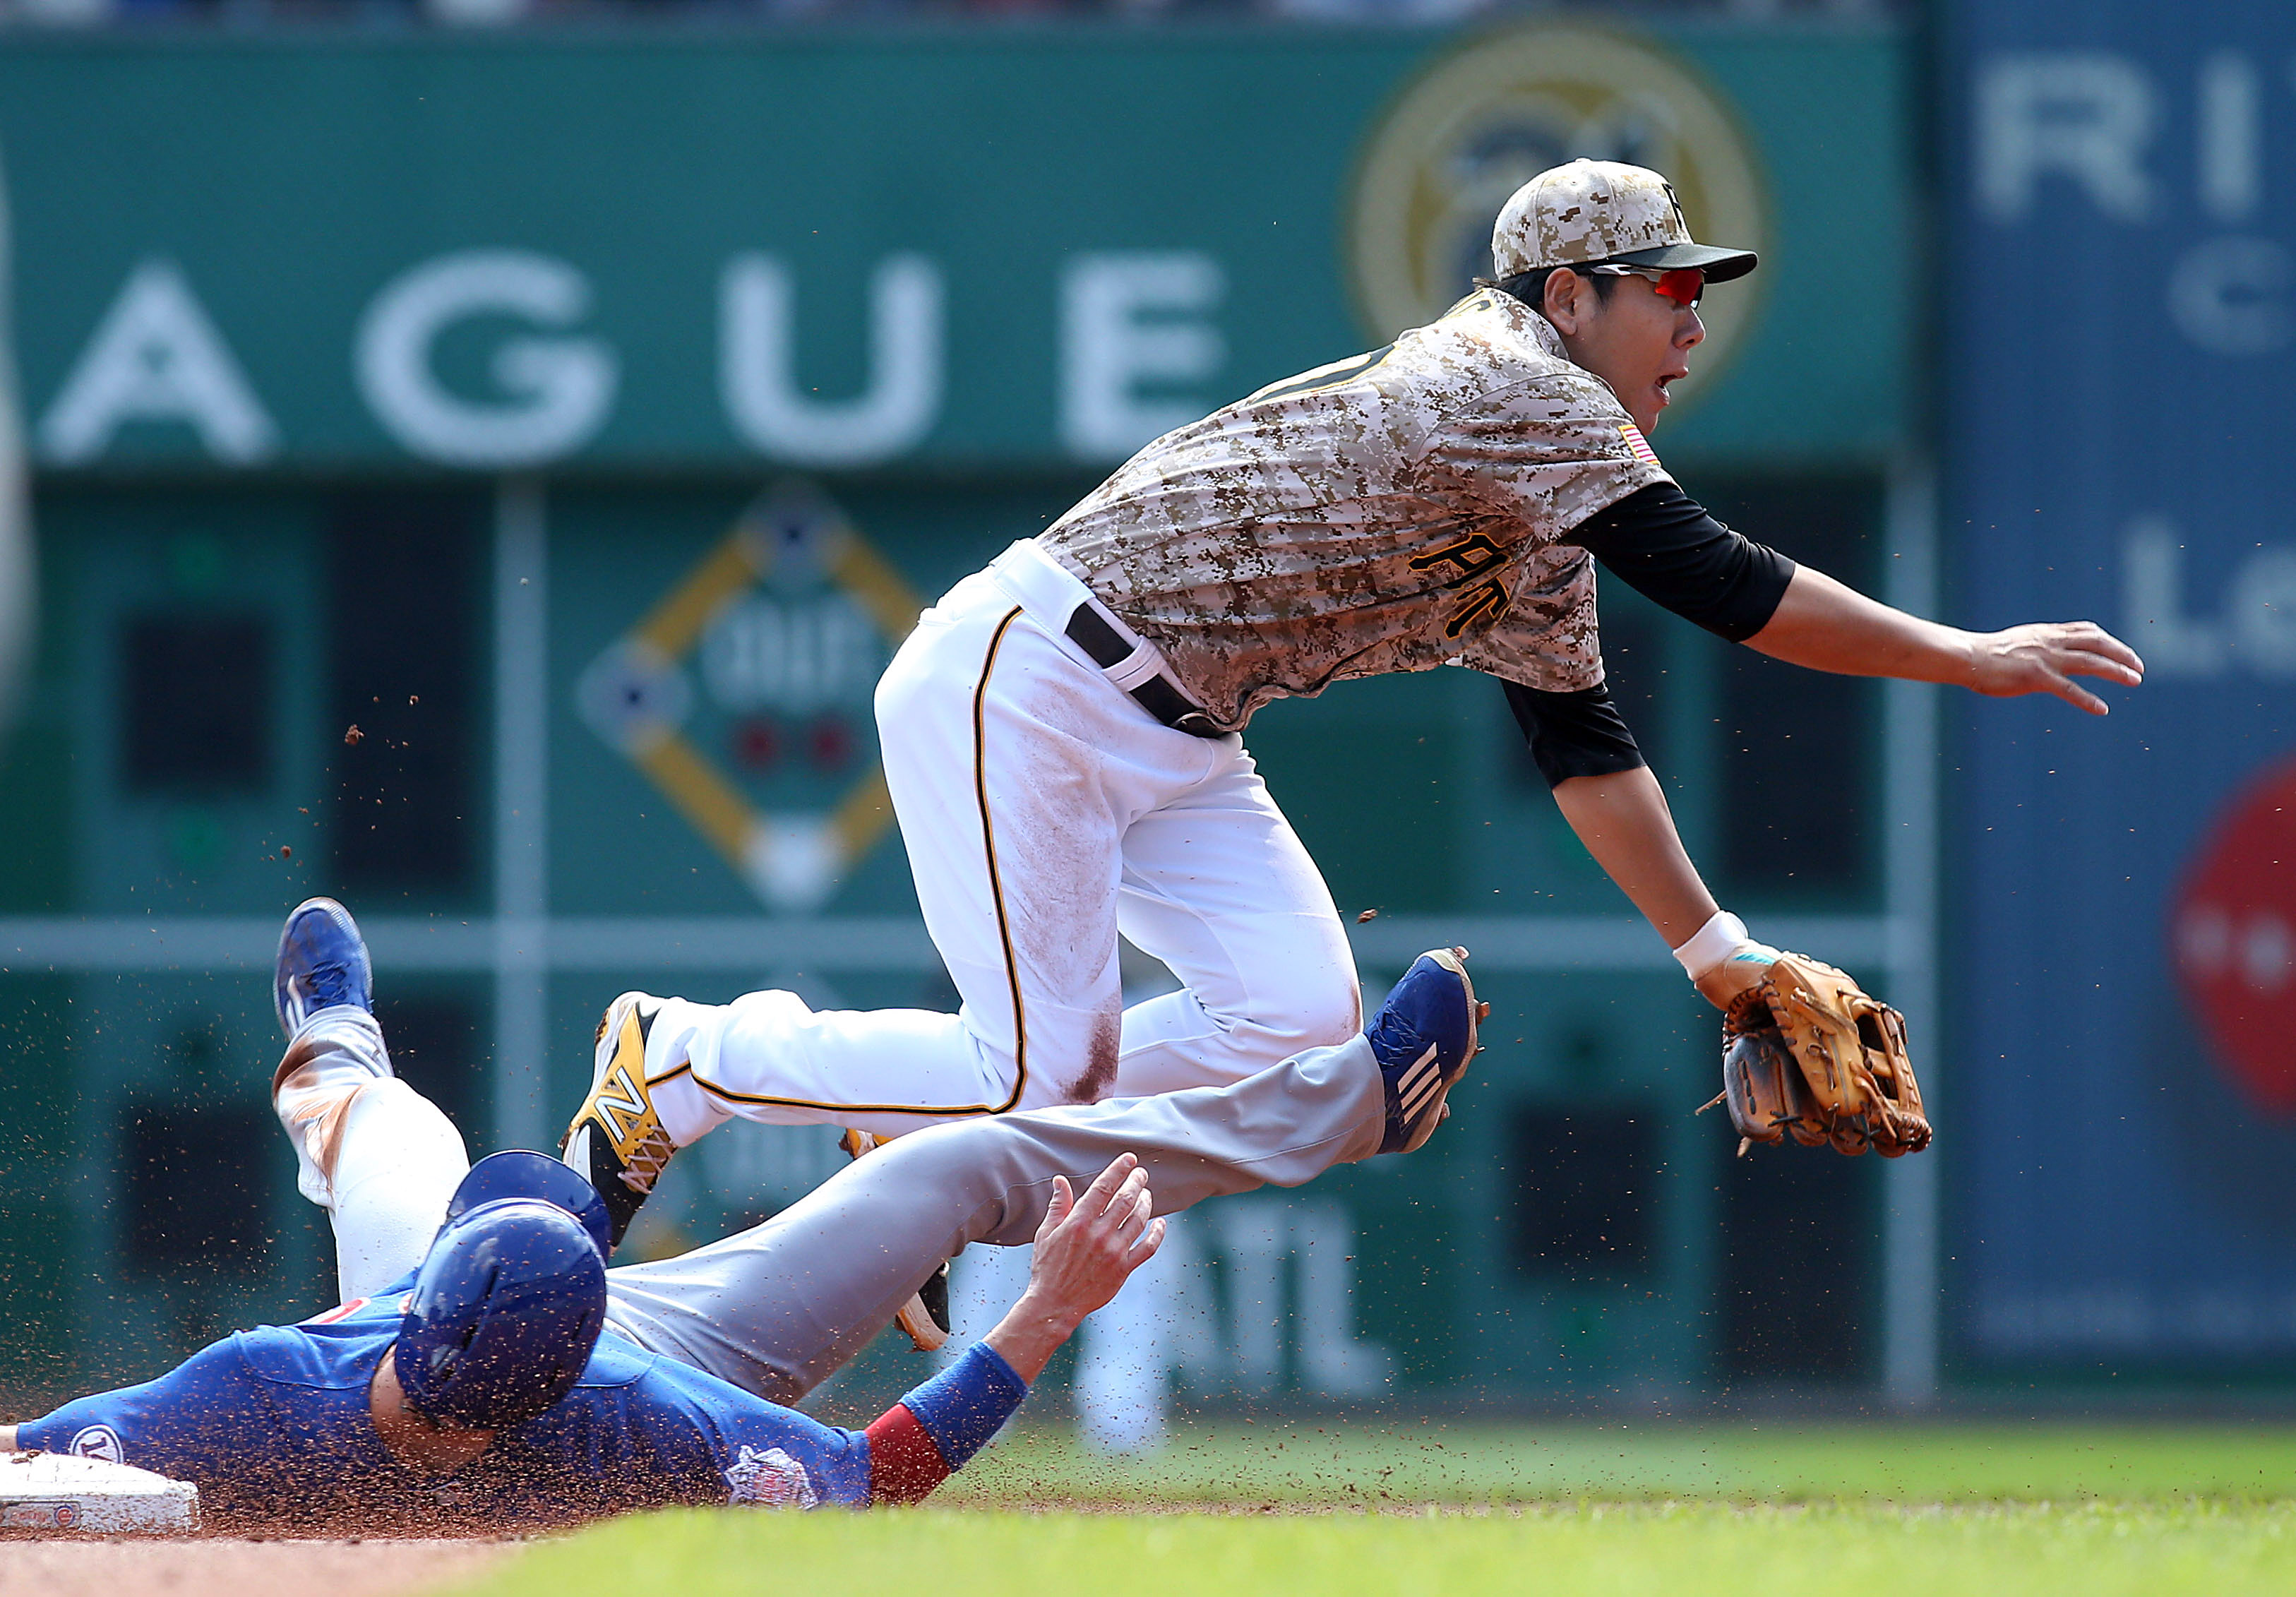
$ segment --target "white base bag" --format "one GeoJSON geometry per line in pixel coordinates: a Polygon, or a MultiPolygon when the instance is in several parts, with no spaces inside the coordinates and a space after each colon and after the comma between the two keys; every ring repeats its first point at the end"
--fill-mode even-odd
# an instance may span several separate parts
{"type": "Polygon", "coordinates": [[[0,1532],[124,1534],[180,1534],[196,1530],[201,1523],[198,1487],[147,1470],[100,1459],[47,1453],[0,1453],[0,1532]]]}

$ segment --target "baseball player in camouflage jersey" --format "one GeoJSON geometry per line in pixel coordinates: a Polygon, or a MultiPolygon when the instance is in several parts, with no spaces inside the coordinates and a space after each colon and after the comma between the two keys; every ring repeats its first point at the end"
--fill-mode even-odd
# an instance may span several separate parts
{"type": "Polygon", "coordinates": [[[927,925],[964,1000],[961,1011],[814,1012],[790,992],[757,992],[724,1006],[625,994],[602,1023],[593,1091],[570,1127],[566,1156],[601,1186],[625,1224],[668,1157],[727,1118],[833,1123],[887,1135],[947,1118],[1230,1083],[1359,1027],[1354,963],[1330,894],[1244,750],[1241,733],[1259,705],[1357,676],[1462,663],[1498,677],[1569,823],[1715,1003],[1724,1006],[1775,957],[1716,903],[1682,848],[1661,793],[1603,685],[1595,563],[1690,620],[1769,655],[1821,670],[1962,684],[1994,696],[2046,692],[2104,714],[2077,676],[2136,684],[2143,664],[2128,647],[2085,621],[1973,635],[1890,610],[1717,523],[1670,479],[1646,439],[1705,332],[1695,307],[1704,288],[1753,270],[1753,254],[1695,242],[1669,184],[1646,168],[1581,160],[1541,174],[1509,199],[1493,230],[1494,277],[1434,322],[1380,349],[1281,381],[1151,443],[1045,534],[1013,545],[925,612],[876,694],[884,761],[927,925]],[[1183,990],[1124,1008],[1116,962],[1119,931],[1173,970],[1183,990]]]}

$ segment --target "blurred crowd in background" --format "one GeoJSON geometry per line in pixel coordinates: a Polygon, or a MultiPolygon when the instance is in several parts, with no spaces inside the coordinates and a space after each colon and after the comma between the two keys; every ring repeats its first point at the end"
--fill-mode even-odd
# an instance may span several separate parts
{"type": "MultiPolygon", "coordinates": [[[[1197,19],[1262,17],[1308,22],[1428,24],[1486,16],[1529,15],[1562,10],[1551,0],[8,0],[0,6],[0,21],[36,27],[82,28],[178,25],[235,28],[332,24],[388,28],[431,24],[472,27],[630,20],[727,21],[914,18],[1101,16],[1197,19]]],[[[1913,0],[1587,0],[1569,9],[1664,17],[1706,14],[1739,19],[1855,19],[1903,15],[1914,10],[1913,0]]]]}

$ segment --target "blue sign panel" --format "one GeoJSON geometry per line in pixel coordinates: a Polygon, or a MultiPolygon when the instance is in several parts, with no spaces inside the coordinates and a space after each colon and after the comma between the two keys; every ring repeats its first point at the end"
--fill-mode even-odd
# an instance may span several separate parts
{"type": "Polygon", "coordinates": [[[1979,1363],[2209,1370],[2296,1356],[2296,542],[2288,482],[2296,425],[2285,373],[2296,345],[2296,14],[2281,0],[2237,0],[2197,11],[2131,0],[1961,0],[1952,45],[1952,233],[1939,281],[1950,353],[1944,385],[1957,620],[1976,627],[2087,616],[2107,624],[2145,656],[2149,678],[2098,721],[2052,700],[1960,701],[1958,896],[1945,950],[1960,1003],[1945,1119],[1963,1200],[1956,1255],[1964,1351],[1979,1363]]]}

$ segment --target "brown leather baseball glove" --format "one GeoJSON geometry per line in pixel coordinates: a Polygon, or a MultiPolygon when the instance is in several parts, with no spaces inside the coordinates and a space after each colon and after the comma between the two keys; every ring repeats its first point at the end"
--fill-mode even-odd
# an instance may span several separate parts
{"type": "Polygon", "coordinates": [[[1897,1010],[1866,995],[1845,972],[1805,956],[1786,952],[1774,961],[1763,980],[1734,1001],[1724,1020],[1724,1092],[1714,1102],[1726,1102],[1741,1139],[1741,1155],[1755,1142],[1776,1145],[1788,1135],[1805,1147],[1828,1143],[1846,1156],[1874,1151],[1891,1158],[1925,1149],[1932,1136],[1906,1047],[1903,1018],[1897,1010]]]}

